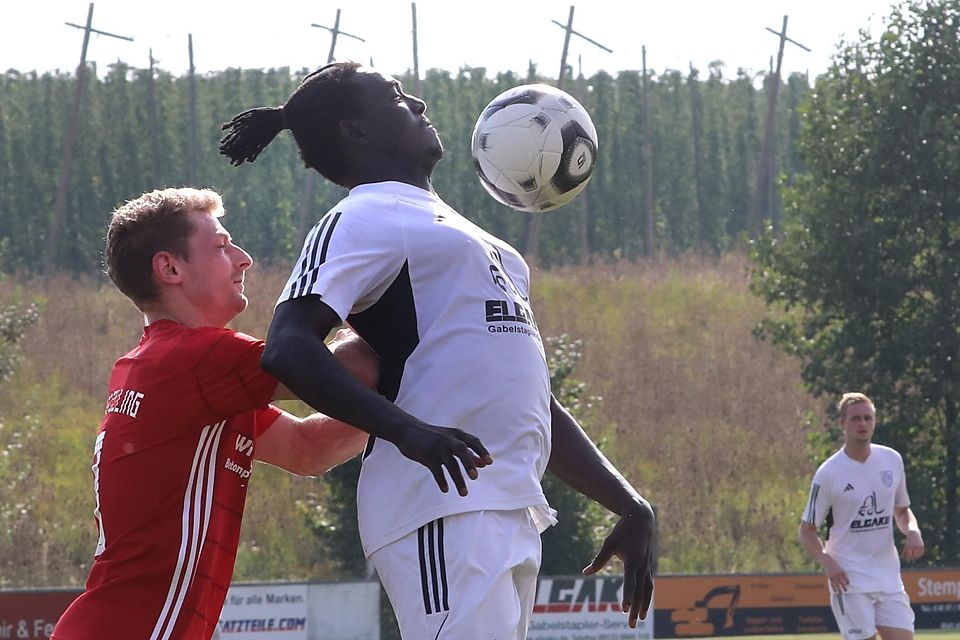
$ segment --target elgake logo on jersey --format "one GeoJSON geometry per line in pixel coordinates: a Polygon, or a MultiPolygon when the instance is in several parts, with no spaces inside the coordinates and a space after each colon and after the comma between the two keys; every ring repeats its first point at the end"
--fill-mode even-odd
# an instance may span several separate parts
{"type": "Polygon", "coordinates": [[[859,519],[855,519],[851,522],[850,529],[858,531],[872,530],[884,527],[890,524],[892,518],[888,515],[883,515],[885,510],[878,508],[876,492],[873,492],[865,498],[858,510],[859,519]]]}
{"type": "Polygon", "coordinates": [[[893,483],[893,475],[892,471],[888,470],[882,470],[880,474],[881,481],[885,487],[891,487],[893,483]]]}
{"type": "Polygon", "coordinates": [[[527,303],[529,298],[515,283],[504,266],[501,254],[495,246],[488,246],[488,252],[491,259],[489,270],[492,281],[505,294],[505,298],[495,299],[489,299],[485,301],[485,320],[488,324],[487,329],[489,333],[516,333],[535,336],[539,336],[539,332],[531,309],[527,303]]]}

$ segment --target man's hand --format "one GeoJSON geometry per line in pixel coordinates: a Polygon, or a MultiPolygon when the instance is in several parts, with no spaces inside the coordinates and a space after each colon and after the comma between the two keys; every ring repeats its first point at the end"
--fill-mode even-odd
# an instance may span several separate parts
{"type": "Polygon", "coordinates": [[[906,535],[906,540],[901,554],[902,560],[911,561],[919,558],[925,553],[925,547],[920,530],[909,530],[906,535]]]}
{"type": "Polygon", "coordinates": [[[444,469],[451,478],[460,496],[466,496],[468,492],[462,469],[466,470],[468,476],[472,479],[478,478],[478,469],[493,463],[493,458],[478,438],[459,429],[429,425],[423,422],[418,425],[408,424],[393,442],[404,456],[425,466],[429,469],[442,492],[447,493],[449,489],[444,469]]]}
{"type": "Polygon", "coordinates": [[[849,578],[845,571],[834,558],[824,553],[822,563],[832,589],[836,593],[841,593],[846,591],[849,586],[850,582],[849,578]]]}
{"type": "Polygon", "coordinates": [[[623,562],[624,574],[622,611],[629,614],[628,623],[631,628],[636,628],[637,618],[646,619],[654,588],[653,572],[654,568],[654,553],[656,534],[656,525],[654,513],[648,503],[643,502],[625,512],[604,541],[599,552],[592,562],[581,571],[585,575],[592,575],[605,566],[612,556],[617,556],[623,562]]]}

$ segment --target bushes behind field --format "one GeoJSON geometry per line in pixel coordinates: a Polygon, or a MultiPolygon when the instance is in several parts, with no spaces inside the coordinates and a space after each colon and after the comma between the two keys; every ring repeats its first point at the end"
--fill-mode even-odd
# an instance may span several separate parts
{"type": "MultiPolygon", "coordinates": [[[[802,390],[798,364],[751,334],[764,312],[763,303],[746,291],[747,263],[742,257],[730,256],[714,261],[692,258],[616,264],[534,273],[533,303],[542,334],[582,340],[574,377],[593,399],[587,423],[590,434],[624,473],[656,506],[660,523],[660,572],[773,572],[811,569],[793,539],[813,466],[806,453],[807,434],[822,424],[817,402],[802,390]]],[[[0,281],[0,306],[34,296],[43,302],[37,323],[24,329],[19,369],[0,385],[0,587],[79,585],[84,581],[95,543],[90,460],[109,370],[115,358],[134,346],[141,332],[141,315],[104,279],[8,277],[0,281]]],[[[337,555],[312,533],[309,519],[324,518],[325,481],[297,478],[265,465],[258,465],[249,496],[236,572],[238,580],[315,579],[346,577],[337,555]]],[[[238,329],[263,336],[287,270],[258,266],[247,276],[252,305],[234,324],[238,329]]],[[[291,404],[284,408],[302,413],[302,406],[291,404]]]]}

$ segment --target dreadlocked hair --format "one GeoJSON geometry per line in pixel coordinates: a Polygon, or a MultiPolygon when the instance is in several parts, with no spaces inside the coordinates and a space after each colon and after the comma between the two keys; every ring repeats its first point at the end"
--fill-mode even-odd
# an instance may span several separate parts
{"type": "Polygon", "coordinates": [[[258,107],[242,112],[226,123],[222,125],[221,130],[228,131],[220,141],[219,152],[229,158],[231,165],[238,166],[245,162],[253,162],[268,144],[286,127],[284,121],[283,107],[258,107]]]}
{"type": "Polygon", "coordinates": [[[336,184],[343,185],[344,159],[339,137],[339,124],[341,120],[357,117],[360,110],[360,100],[354,87],[349,81],[361,65],[355,62],[334,62],[319,68],[307,75],[282,107],[269,108],[265,107],[250,109],[236,116],[222,127],[227,133],[221,140],[220,153],[228,157],[235,166],[254,160],[281,130],[288,128],[292,133],[305,166],[313,169],[336,184]]]}

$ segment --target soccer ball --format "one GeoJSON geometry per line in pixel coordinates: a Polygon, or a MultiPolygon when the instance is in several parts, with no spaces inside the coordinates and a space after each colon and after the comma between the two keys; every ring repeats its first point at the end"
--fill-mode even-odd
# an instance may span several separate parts
{"type": "Polygon", "coordinates": [[[584,189],[592,174],[596,161],[598,140],[596,130],[586,110],[570,95],[554,87],[543,84],[530,84],[513,87],[494,98],[480,115],[472,135],[471,152],[481,184],[494,199],[516,210],[528,212],[546,212],[557,208],[569,202],[584,189]]]}

